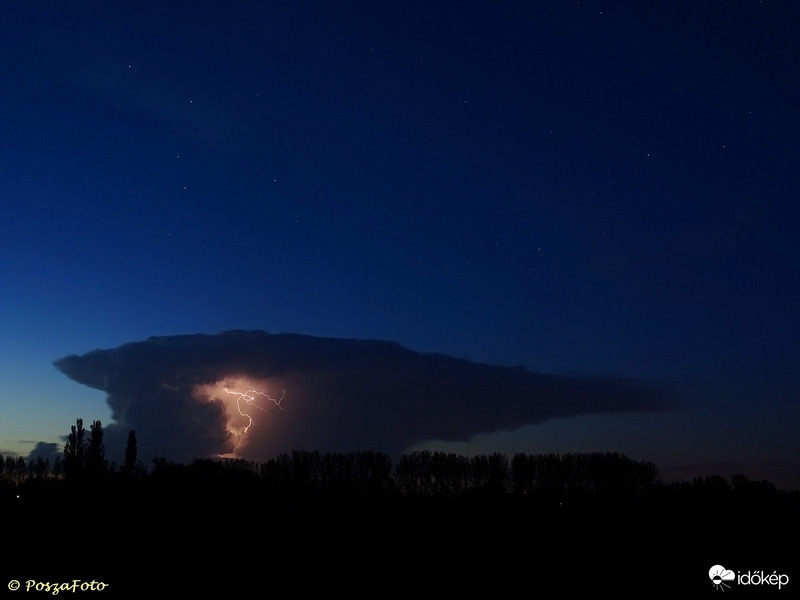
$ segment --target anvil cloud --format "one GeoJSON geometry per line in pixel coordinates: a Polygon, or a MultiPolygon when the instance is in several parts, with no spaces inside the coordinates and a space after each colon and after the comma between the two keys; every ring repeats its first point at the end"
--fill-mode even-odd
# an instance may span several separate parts
{"type": "Polygon", "coordinates": [[[540,423],[550,418],[594,414],[663,410],[675,405],[668,392],[625,379],[570,377],[536,373],[524,369],[483,364],[438,354],[423,354],[386,341],[328,338],[238,330],[212,335],[201,334],[155,337],[109,349],[67,356],[54,362],[56,367],[74,381],[105,392],[114,422],[106,426],[108,454],[121,453],[128,430],[136,430],[141,455],[183,460],[198,456],[233,455],[261,461],[280,452],[298,450],[345,451],[369,449],[397,455],[416,442],[428,440],[466,441],[479,434],[540,423]],[[284,389],[286,395],[280,406],[268,401],[251,406],[226,390],[241,392],[251,388],[278,397],[284,389]],[[245,432],[248,419],[238,414],[236,399],[241,410],[253,417],[253,425],[245,432]]]}

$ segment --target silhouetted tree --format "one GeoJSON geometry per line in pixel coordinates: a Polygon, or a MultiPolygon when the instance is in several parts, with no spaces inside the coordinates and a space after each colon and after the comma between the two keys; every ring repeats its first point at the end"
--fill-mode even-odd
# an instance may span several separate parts
{"type": "Polygon", "coordinates": [[[431,458],[430,473],[433,479],[433,489],[434,493],[441,496],[454,497],[464,492],[469,485],[470,469],[469,459],[454,453],[434,452],[431,458]]]}
{"type": "Polygon", "coordinates": [[[75,425],[71,426],[71,431],[67,438],[64,450],[64,471],[65,479],[70,480],[80,479],[83,473],[85,466],[85,455],[86,451],[85,430],[83,426],[83,420],[78,418],[75,425]]]}
{"type": "Polygon", "coordinates": [[[379,452],[367,451],[356,451],[345,454],[330,452],[319,456],[319,484],[321,488],[328,492],[359,493],[364,494],[384,491],[388,489],[392,471],[391,460],[388,455],[379,452]]]}
{"type": "Polygon", "coordinates": [[[17,487],[20,485],[25,478],[27,473],[27,464],[24,458],[20,456],[15,460],[14,465],[14,482],[17,487]]]}
{"type": "Polygon", "coordinates": [[[62,477],[64,474],[64,460],[63,456],[59,454],[55,458],[52,467],[52,474],[57,477],[62,477]]]}
{"type": "Polygon", "coordinates": [[[730,482],[732,491],[742,494],[769,494],[777,492],[777,489],[773,483],[766,480],[759,481],[750,479],[747,475],[739,473],[730,476],[730,482]]]}
{"type": "Polygon", "coordinates": [[[727,493],[731,491],[731,487],[728,481],[723,477],[719,475],[712,475],[704,478],[702,477],[696,477],[692,480],[692,484],[695,489],[704,495],[719,494],[727,493]]]}
{"type": "Polygon", "coordinates": [[[88,475],[92,480],[96,480],[103,474],[106,469],[105,454],[105,447],[103,441],[103,430],[101,421],[95,419],[90,426],[90,436],[86,453],[86,470],[88,475]]]}
{"type": "Polygon", "coordinates": [[[125,452],[125,460],[123,470],[124,474],[129,477],[133,474],[136,466],[138,449],[137,448],[136,430],[130,430],[128,436],[125,452]]]}
{"type": "Polygon", "coordinates": [[[50,470],[49,459],[45,460],[42,456],[38,456],[35,461],[32,458],[30,462],[29,468],[32,472],[32,477],[39,479],[44,479],[48,474],[50,470]]]}
{"type": "Polygon", "coordinates": [[[427,495],[431,493],[433,484],[431,473],[432,452],[427,449],[404,454],[400,459],[395,469],[395,476],[398,487],[404,494],[411,495],[427,495]]]}
{"type": "Polygon", "coordinates": [[[509,478],[509,462],[506,456],[501,453],[496,452],[489,455],[476,455],[470,461],[470,466],[472,483],[473,489],[494,494],[502,494],[506,492],[507,485],[509,478]]]}
{"type": "Polygon", "coordinates": [[[533,457],[524,453],[516,453],[512,458],[510,466],[511,470],[512,489],[515,494],[526,495],[533,491],[536,481],[536,464],[533,457]]]}

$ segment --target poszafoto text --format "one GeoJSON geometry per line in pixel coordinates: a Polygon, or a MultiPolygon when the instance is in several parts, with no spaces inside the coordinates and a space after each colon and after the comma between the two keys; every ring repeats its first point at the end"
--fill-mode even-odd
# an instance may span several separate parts
{"type": "Polygon", "coordinates": [[[110,584],[100,581],[93,580],[91,581],[73,580],[69,582],[48,582],[32,580],[25,581],[23,585],[19,580],[11,580],[8,584],[8,590],[15,591],[22,589],[26,592],[42,592],[57,595],[62,592],[73,593],[79,592],[104,591],[110,584]]]}

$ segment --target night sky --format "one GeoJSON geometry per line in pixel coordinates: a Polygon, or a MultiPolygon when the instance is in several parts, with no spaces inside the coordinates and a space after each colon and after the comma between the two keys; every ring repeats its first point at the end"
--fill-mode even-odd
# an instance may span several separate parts
{"type": "MultiPolygon", "coordinates": [[[[117,372],[134,379],[146,371],[122,350],[156,335],[168,345],[234,330],[310,336],[332,365],[348,340],[381,341],[428,361],[417,371],[399,371],[406,363],[376,350],[370,377],[330,384],[353,401],[327,421],[304,421],[302,441],[328,440],[350,411],[379,444],[388,414],[406,428],[391,443],[470,454],[612,451],[658,464],[666,481],[738,472],[788,488],[800,488],[800,278],[798,133],[800,129],[800,4],[768,1],[570,2],[403,2],[5,2],[0,25],[0,251],[0,452],[5,456],[58,451],[76,417],[112,426],[119,407],[105,385],[117,372]],[[494,373],[460,404],[448,368],[438,381],[429,370],[446,358],[494,373]],[[53,363],[101,349],[111,374],[94,386],[53,363]],[[555,376],[574,395],[553,396],[541,411],[535,385],[519,396],[515,376],[555,376]],[[642,393],[608,397],[605,381],[642,393]],[[503,420],[481,419],[495,408],[505,411],[503,420]]],[[[283,413],[314,400],[298,366],[287,384],[283,413]]],[[[137,432],[172,410],[166,401],[138,405],[137,432]]]]}

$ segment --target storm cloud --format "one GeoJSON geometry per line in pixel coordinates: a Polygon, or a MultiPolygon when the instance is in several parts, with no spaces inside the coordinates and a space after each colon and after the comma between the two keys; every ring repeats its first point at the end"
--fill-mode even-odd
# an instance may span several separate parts
{"type": "Polygon", "coordinates": [[[54,362],[56,368],[76,382],[105,392],[114,422],[105,426],[108,455],[121,455],[129,429],[136,430],[140,457],[164,456],[177,461],[199,456],[233,455],[262,461],[280,452],[295,450],[343,451],[378,450],[396,456],[416,442],[427,440],[465,441],[480,433],[515,429],[554,418],[593,414],[662,410],[675,406],[668,392],[625,379],[570,377],[536,373],[520,368],[494,366],[437,354],[423,354],[387,341],[340,339],[238,330],[212,335],[201,334],[153,337],[114,348],[67,356],[54,362]]]}

